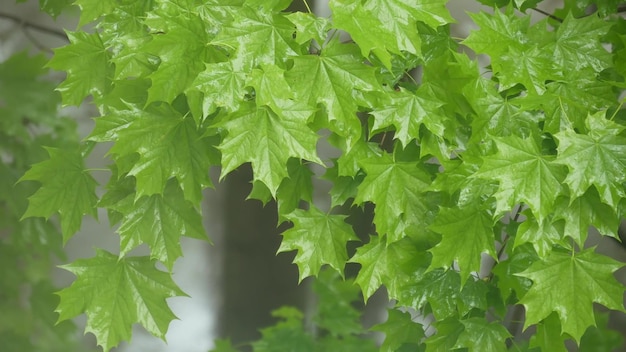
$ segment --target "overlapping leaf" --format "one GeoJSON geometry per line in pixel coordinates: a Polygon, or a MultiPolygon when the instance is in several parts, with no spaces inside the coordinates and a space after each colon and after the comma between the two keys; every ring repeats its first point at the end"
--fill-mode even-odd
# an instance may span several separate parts
{"type": "Polygon", "coordinates": [[[318,135],[306,125],[306,121],[292,115],[278,116],[266,107],[258,107],[248,104],[230,117],[224,125],[228,133],[218,148],[222,151],[222,177],[245,162],[251,162],[254,173],[254,179],[263,182],[274,195],[283,180],[289,176],[285,166],[290,157],[300,158],[322,164],[316,153],[316,146],[318,135]]]}
{"type": "Polygon", "coordinates": [[[120,159],[139,153],[139,157],[129,170],[119,170],[137,178],[137,198],[146,195],[162,193],[169,178],[176,177],[184,192],[185,198],[197,205],[201,201],[201,190],[212,185],[208,176],[209,156],[212,145],[203,138],[193,119],[183,116],[166,103],[143,110],[131,106],[126,110],[114,110],[108,115],[96,119],[96,126],[89,138],[95,141],[117,141],[109,152],[120,159]]]}
{"type": "Polygon", "coordinates": [[[62,267],[78,277],[71,286],[60,291],[61,302],[58,307],[59,321],[70,319],[82,313],[87,315],[86,331],[94,334],[99,344],[106,352],[125,340],[130,340],[133,324],[138,322],[152,334],[163,339],[167,331],[170,321],[176,318],[165,302],[167,298],[186,295],[173,283],[170,274],[156,269],[154,261],[146,257],[121,258],[98,248],[95,258],[81,259],[62,267]]]}
{"type": "Polygon", "coordinates": [[[541,223],[553,211],[556,198],[560,194],[561,184],[567,172],[554,161],[554,156],[544,155],[532,137],[524,139],[512,136],[508,138],[495,138],[498,151],[495,155],[485,157],[483,164],[475,175],[482,178],[486,178],[499,181],[499,191],[496,195],[498,202],[497,212],[501,213],[510,210],[515,203],[523,202],[527,204],[541,223]]]}
{"type": "Polygon", "coordinates": [[[344,221],[345,216],[325,214],[313,206],[308,211],[297,209],[286,216],[295,226],[283,233],[283,239],[278,252],[297,250],[294,261],[298,266],[300,274],[300,280],[312,275],[316,276],[323,265],[328,264],[343,276],[344,265],[348,258],[346,246],[348,241],[356,241],[357,239],[350,225],[344,221]]]}
{"type": "Polygon", "coordinates": [[[183,254],[180,245],[180,237],[185,236],[202,240],[207,239],[202,222],[201,214],[194,208],[192,204],[184,199],[183,193],[175,182],[169,181],[162,193],[142,197],[136,200],[133,193],[116,203],[110,208],[124,215],[118,231],[121,238],[120,256],[123,256],[142,243],[149,244],[151,251],[151,257],[160,261],[170,270],[173,268],[174,262],[183,254]]]}
{"type": "Polygon", "coordinates": [[[376,204],[374,220],[377,232],[382,235],[387,234],[387,239],[391,243],[400,239],[405,235],[404,231],[413,226],[424,228],[429,222],[433,212],[425,194],[427,189],[431,182],[429,174],[415,163],[405,162],[396,162],[390,155],[386,154],[381,157],[363,160],[361,164],[367,175],[359,187],[355,202],[359,204],[368,201],[376,204]]]}
{"type": "Polygon", "coordinates": [[[47,148],[50,158],[34,165],[19,181],[30,180],[40,182],[42,186],[29,198],[29,205],[23,217],[43,217],[48,218],[53,214],[58,212],[61,217],[61,224],[64,241],[68,240],[80,227],[83,215],[88,214],[96,217],[97,213],[95,207],[97,200],[95,192],[96,182],[83,165],[83,158],[79,150],[67,150],[47,148]]]}
{"type": "Polygon", "coordinates": [[[624,265],[612,259],[595,253],[593,247],[577,253],[571,253],[554,251],[545,260],[536,262],[523,272],[516,275],[528,278],[533,281],[533,285],[528,292],[519,302],[526,307],[526,320],[524,324],[525,328],[546,318],[554,311],[558,313],[561,322],[562,332],[569,334],[578,342],[585,331],[588,327],[595,324],[593,309],[593,303],[599,303],[613,310],[624,311],[623,294],[625,289],[612,274],[624,265]]]}

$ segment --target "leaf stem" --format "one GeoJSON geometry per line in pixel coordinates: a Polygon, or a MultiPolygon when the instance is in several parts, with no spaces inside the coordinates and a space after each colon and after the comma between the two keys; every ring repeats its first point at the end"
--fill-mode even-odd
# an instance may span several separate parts
{"type": "Polygon", "coordinates": [[[561,23],[563,22],[563,19],[560,18],[554,15],[542,10],[538,8],[530,8],[533,10],[548,17],[561,23]]]}
{"type": "Polygon", "coordinates": [[[313,13],[307,1],[308,0],[303,0],[303,2],[309,13],[313,13]]]}

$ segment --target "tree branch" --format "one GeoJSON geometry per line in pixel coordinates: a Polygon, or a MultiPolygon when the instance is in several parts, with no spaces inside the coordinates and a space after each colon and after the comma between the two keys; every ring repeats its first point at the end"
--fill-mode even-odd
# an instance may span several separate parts
{"type": "Polygon", "coordinates": [[[20,24],[20,25],[24,27],[29,28],[55,36],[59,37],[67,41],[68,39],[65,33],[62,31],[37,24],[29,22],[17,16],[1,12],[0,13],[0,18],[8,19],[20,24]]]}

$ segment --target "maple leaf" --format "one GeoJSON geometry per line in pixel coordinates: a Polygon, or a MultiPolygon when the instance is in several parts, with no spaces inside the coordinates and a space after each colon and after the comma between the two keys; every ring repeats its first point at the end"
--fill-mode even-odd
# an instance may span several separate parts
{"type": "Polygon", "coordinates": [[[334,132],[349,139],[352,146],[361,136],[361,124],[356,115],[358,106],[353,96],[353,90],[373,90],[378,84],[374,75],[374,69],[364,63],[362,58],[354,52],[355,46],[339,43],[332,41],[325,46],[320,55],[301,55],[293,58],[294,65],[286,74],[286,78],[293,90],[297,100],[305,102],[315,109],[318,103],[323,104],[326,108],[330,124],[329,128],[334,132]]]}
{"type": "Polygon", "coordinates": [[[278,113],[282,110],[280,106],[285,104],[282,103],[294,98],[294,94],[290,89],[289,85],[284,76],[284,70],[275,65],[261,65],[261,69],[254,69],[251,73],[247,83],[255,89],[255,99],[258,106],[265,105],[270,106],[274,111],[278,113]]]}
{"type": "Polygon", "coordinates": [[[528,268],[533,263],[537,261],[538,257],[532,246],[528,245],[523,245],[513,248],[509,241],[506,248],[508,257],[497,263],[492,272],[497,278],[497,285],[502,297],[506,300],[514,292],[518,298],[524,296],[531,286],[531,281],[524,277],[517,276],[516,274],[521,272],[528,268]]]}
{"type": "Polygon", "coordinates": [[[56,88],[61,93],[64,105],[79,105],[85,97],[91,94],[96,98],[102,97],[110,88],[110,78],[113,68],[109,61],[109,54],[104,45],[98,33],[89,34],[84,32],[68,32],[66,33],[71,43],[67,46],[56,49],[53,58],[48,62],[47,66],[57,70],[63,70],[67,72],[67,78],[56,88]]]}
{"type": "Polygon", "coordinates": [[[555,224],[548,220],[539,223],[532,215],[525,212],[521,212],[528,218],[524,222],[519,225],[515,238],[514,247],[516,247],[525,243],[531,243],[539,256],[539,257],[544,258],[551,252],[554,245],[561,244],[564,235],[562,226],[557,226],[563,224],[555,224]]]}
{"type": "Polygon", "coordinates": [[[260,180],[265,184],[274,196],[283,179],[289,176],[285,166],[291,157],[299,158],[323,164],[316,154],[315,149],[318,136],[306,125],[306,121],[292,115],[278,116],[266,107],[258,107],[248,104],[228,118],[223,124],[228,133],[218,148],[222,151],[222,178],[227,174],[245,162],[251,162],[254,173],[254,180],[260,180]]]}
{"type": "Polygon", "coordinates": [[[557,28],[555,41],[545,47],[552,52],[551,58],[565,71],[575,70],[580,70],[586,67],[591,67],[597,72],[601,71],[611,66],[612,62],[611,55],[596,38],[604,36],[610,28],[611,23],[603,20],[596,16],[585,16],[581,18],[576,18],[570,13],[557,28]]]}
{"type": "Polygon", "coordinates": [[[438,321],[453,316],[457,313],[457,301],[461,293],[460,277],[458,273],[452,270],[436,269],[427,273],[406,285],[402,291],[403,296],[398,299],[399,303],[416,309],[420,309],[429,303],[434,316],[438,321]]]}
{"type": "Polygon", "coordinates": [[[569,172],[565,180],[572,192],[572,197],[581,197],[591,185],[595,186],[603,202],[615,208],[621,199],[626,196],[622,184],[626,179],[626,139],[617,135],[625,128],[604,118],[604,113],[600,112],[587,117],[587,126],[594,133],[586,134],[579,134],[571,130],[566,130],[555,135],[559,142],[558,155],[554,162],[568,166],[569,172]]]}
{"type": "Polygon", "coordinates": [[[545,51],[535,46],[528,48],[519,49],[513,46],[509,48],[508,52],[492,58],[492,63],[493,71],[497,76],[500,83],[500,90],[504,90],[513,87],[518,83],[521,83],[531,95],[541,95],[546,91],[545,82],[557,79],[561,77],[553,65],[553,60],[551,56],[547,55],[545,51]]]}
{"type": "Polygon", "coordinates": [[[433,212],[425,194],[431,180],[430,175],[414,162],[396,162],[389,154],[385,154],[381,157],[366,159],[360,163],[367,175],[359,186],[357,195],[354,202],[360,204],[369,201],[376,205],[374,219],[377,231],[380,235],[387,234],[389,243],[399,240],[405,235],[404,231],[409,227],[423,225],[428,222],[433,212]]]}
{"type": "Polygon", "coordinates": [[[557,199],[555,215],[555,219],[564,219],[564,234],[574,239],[578,245],[582,247],[586,241],[590,226],[594,226],[601,234],[618,238],[617,229],[619,228],[620,220],[616,210],[606,204],[602,203],[597,193],[594,189],[590,189],[581,196],[574,199],[563,197],[557,199]]]}
{"type": "Polygon", "coordinates": [[[567,352],[568,350],[565,346],[564,341],[568,335],[562,334],[560,321],[558,316],[556,313],[552,313],[537,325],[537,332],[531,337],[529,347],[539,347],[543,351],[567,352]]]}
{"type": "Polygon", "coordinates": [[[423,124],[430,132],[440,137],[443,137],[445,127],[441,121],[444,120],[443,113],[440,108],[444,103],[426,95],[421,89],[414,93],[401,88],[399,91],[390,92],[383,97],[383,101],[377,102],[376,107],[371,113],[374,117],[374,122],[371,128],[373,134],[386,128],[393,125],[395,128],[394,138],[399,140],[405,148],[412,140],[419,138],[420,132],[420,128],[423,124]]]}
{"type": "Polygon", "coordinates": [[[169,178],[176,177],[187,199],[198,205],[202,197],[201,190],[212,185],[207,173],[210,165],[209,151],[212,147],[208,140],[203,138],[192,118],[183,116],[167,104],[157,104],[142,110],[130,105],[126,110],[111,109],[111,113],[96,120],[96,126],[88,138],[94,141],[116,141],[115,145],[108,151],[119,159],[131,156],[138,152],[139,157],[129,170],[122,170],[137,179],[137,191],[136,198],[146,195],[161,193],[164,189],[169,178]]]}
{"type": "Polygon", "coordinates": [[[245,68],[239,66],[236,62],[230,61],[227,62],[206,64],[205,70],[199,73],[192,84],[193,89],[203,93],[202,104],[202,110],[205,117],[213,113],[220,107],[226,108],[230,111],[237,111],[243,102],[244,98],[248,91],[245,87],[246,85],[247,74],[245,68]]]}
{"type": "Polygon", "coordinates": [[[169,273],[155,269],[155,262],[147,257],[138,257],[122,258],[101,249],[97,249],[95,258],[81,259],[61,267],[76,275],[76,279],[71,286],[58,292],[61,302],[56,310],[59,314],[59,321],[70,319],[82,313],[87,314],[87,324],[85,330],[94,334],[99,344],[106,352],[123,340],[130,340],[133,324],[138,322],[153,335],[164,339],[170,321],[176,318],[165,302],[167,298],[186,295],[173,282],[169,273]]]}
{"type": "Polygon", "coordinates": [[[370,236],[370,242],[358,248],[350,262],[359,263],[361,267],[355,280],[356,284],[360,286],[366,302],[384,283],[391,298],[396,298],[404,285],[408,284],[414,276],[420,276],[428,267],[430,255],[426,252],[410,238],[406,237],[398,241],[389,244],[378,236],[370,236]]]}
{"type": "Polygon", "coordinates": [[[587,327],[595,325],[595,320],[593,312],[593,302],[599,303],[610,309],[621,311],[625,311],[623,301],[624,286],[615,279],[613,273],[625,265],[608,257],[594,253],[594,248],[589,248],[577,253],[553,251],[545,260],[535,262],[526,271],[516,274],[533,280],[533,285],[519,302],[524,305],[526,312],[526,320],[524,324],[524,329],[531,325],[539,322],[550,315],[553,311],[558,313],[562,327],[562,332],[570,334],[578,344],[587,327]]]}
{"type": "Polygon", "coordinates": [[[380,348],[380,351],[387,352],[392,352],[397,351],[400,347],[408,345],[416,347],[420,344],[422,339],[425,337],[424,330],[421,325],[413,321],[411,315],[407,312],[403,312],[396,309],[389,309],[387,320],[383,323],[373,326],[370,330],[383,332],[386,336],[384,341],[380,348]]]}
{"type": "Polygon", "coordinates": [[[235,49],[235,57],[245,65],[255,66],[261,64],[272,64],[283,65],[287,58],[303,54],[304,50],[293,38],[294,26],[283,14],[275,13],[267,9],[254,9],[245,5],[233,13],[233,22],[226,23],[212,43],[216,45],[220,45],[235,49]]]}
{"type": "Polygon", "coordinates": [[[441,242],[429,251],[434,255],[429,268],[443,267],[447,269],[456,261],[460,269],[462,286],[469,277],[471,272],[479,272],[481,264],[481,253],[488,253],[491,257],[496,258],[494,243],[495,238],[493,230],[494,221],[486,206],[473,201],[469,206],[458,208],[441,208],[434,221],[430,229],[442,235],[441,242]]]}
{"type": "Polygon", "coordinates": [[[324,43],[331,25],[330,21],[327,19],[322,17],[318,17],[311,13],[296,12],[285,15],[296,27],[296,42],[299,44],[304,44],[313,39],[315,39],[319,45],[324,43]]]}
{"type": "Polygon", "coordinates": [[[462,43],[478,53],[486,53],[493,59],[515,47],[519,51],[526,49],[530,40],[526,34],[530,24],[530,16],[516,17],[512,11],[507,11],[506,13],[496,10],[492,15],[484,12],[468,14],[479,28],[479,30],[472,30],[470,34],[462,43]]]}
{"type": "Polygon", "coordinates": [[[140,244],[145,243],[150,246],[151,258],[158,259],[171,271],[174,263],[182,254],[179,237],[184,236],[202,240],[207,240],[202,221],[201,215],[190,202],[186,201],[181,190],[175,182],[169,181],[162,194],[146,196],[136,199],[132,194],[120,200],[109,208],[123,214],[121,225],[117,230],[121,238],[120,256],[124,256],[140,244]]]}
{"type": "Polygon", "coordinates": [[[464,327],[455,344],[454,348],[467,348],[472,351],[478,350],[488,352],[497,352],[507,350],[506,340],[512,336],[500,322],[488,322],[485,318],[474,317],[467,319],[459,320],[464,327]]]}
{"type": "Polygon", "coordinates": [[[172,102],[178,95],[182,93],[191,85],[195,78],[204,68],[210,52],[206,44],[210,39],[203,21],[199,16],[189,12],[182,11],[175,17],[167,13],[156,11],[147,16],[144,22],[155,34],[151,35],[153,39],[144,45],[140,50],[159,57],[160,61],[157,69],[148,76],[153,83],[148,90],[148,103],[156,101],[172,102]]]}
{"type": "Polygon", "coordinates": [[[499,190],[495,197],[498,201],[496,213],[500,214],[511,209],[514,204],[522,202],[527,204],[541,223],[554,209],[554,203],[557,197],[561,192],[561,183],[565,176],[566,172],[562,167],[555,162],[553,156],[543,155],[540,148],[533,137],[523,139],[513,136],[506,138],[494,138],[498,150],[496,154],[484,157],[484,163],[474,176],[499,181],[499,190]]]}
{"type": "Polygon", "coordinates": [[[78,6],[81,10],[80,14],[80,18],[79,22],[78,27],[81,27],[97,19],[102,15],[110,13],[115,8],[116,4],[116,0],[76,0],[72,3],[78,6]]]}
{"type": "Polygon", "coordinates": [[[83,165],[83,158],[78,147],[70,150],[51,148],[46,148],[49,155],[49,159],[36,164],[22,176],[18,182],[29,180],[40,182],[41,186],[34,194],[29,197],[29,205],[22,218],[33,217],[43,217],[48,218],[57,211],[61,217],[61,225],[64,243],[68,241],[80,227],[83,215],[89,214],[97,218],[96,208],[97,198],[95,192],[96,182],[83,165]]]}
{"type": "Polygon", "coordinates": [[[339,215],[330,215],[322,212],[312,205],[308,211],[297,209],[285,217],[294,223],[294,227],[284,232],[283,239],[277,253],[298,250],[293,262],[298,265],[300,281],[309,276],[317,276],[322,266],[328,264],[343,276],[344,265],[348,258],[346,246],[347,242],[358,240],[350,225],[343,221],[347,216],[339,215]]]}

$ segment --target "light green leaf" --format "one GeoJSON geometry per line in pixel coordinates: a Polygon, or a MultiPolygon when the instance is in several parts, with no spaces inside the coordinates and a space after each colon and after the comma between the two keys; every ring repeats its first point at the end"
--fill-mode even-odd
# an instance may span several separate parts
{"type": "Polygon", "coordinates": [[[113,67],[108,61],[110,55],[106,49],[98,33],[89,34],[84,32],[76,31],[78,32],[66,32],[67,36],[70,41],[69,45],[56,49],[53,57],[48,63],[48,67],[58,70],[63,70],[67,72],[67,76],[64,82],[57,87],[57,90],[61,92],[64,105],[74,105],[78,106],[84,98],[91,94],[97,99],[101,98],[109,89],[111,84],[110,79],[113,67]]]}
{"type": "Polygon", "coordinates": [[[331,215],[322,212],[312,205],[308,211],[297,209],[285,216],[293,223],[294,227],[284,232],[282,241],[278,253],[297,250],[294,263],[298,265],[300,281],[309,276],[317,276],[322,266],[328,264],[343,276],[344,267],[348,257],[346,246],[347,242],[358,240],[350,225],[343,221],[347,216],[339,215],[331,215]]]}
{"type": "Polygon", "coordinates": [[[330,124],[329,128],[334,132],[349,139],[351,147],[361,136],[361,124],[356,115],[357,109],[357,104],[353,96],[353,91],[373,89],[378,85],[372,67],[364,63],[362,58],[355,54],[353,46],[331,42],[324,49],[320,55],[301,55],[293,58],[294,64],[293,68],[286,73],[286,78],[295,93],[297,100],[306,102],[311,108],[316,108],[318,104],[323,104],[326,108],[330,124]]]}
{"type": "Polygon", "coordinates": [[[374,122],[371,128],[374,135],[376,131],[381,131],[390,126],[395,126],[394,138],[399,140],[405,148],[413,139],[419,139],[420,135],[420,128],[423,124],[430,132],[440,137],[443,137],[445,127],[442,122],[445,118],[443,112],[440,108],[444,103],[429,97],[420,90],[414,93],[401,88],[399,91],[390,92],[377,105],[371,113],[374,117],[374,122]]]}
{"type": "Polygon", "coordinates": [[[294,12],[285,16],[296,26],[296,41],[300,44],[304,44],[314,38],[320,46],[322,44],[326,41],[327,33],[332,25],[329,20],[325,18],[316,16],[310,13],[294,12]]]}
{"type": "Polygon", "coordinates": [[[463,324],[456,319],[452,318],[453,319],[447,319],[434,322],[433,325],[437,329],[437,333],[430,336],[425,340],[426,346],[426,352],[449,352],[453,350],[459,337],[465,328],[463,324]]]}
{"type": "Polygon", "coordinates": [[[243,67],[238,67],[235,62],[230,61],[222,63],[206,64],[205,70],[199,73],[192,84],[193,89],[203,93],[202,110],[205,117],[215,112],[218,108],[222,107],[232,111],[237,111],[241,106],[248,91],[245,87],[246,85],[247,74],[243,67]]]}
{"type": "Polygon", "coordinates": [[[303,54],[304,50],[293,38],[295,27],[283,14],[271,12],[267,9],[255,9],[245,6],[233,13],[233,21],[224,25],[221,31],[211,43],[215,45],[235,48],[235,56],[237,60],[245,65],[274,64],[283,66],[288,57],[303,54]]]}
{"type": "Polygon", "coordinates": [[[494,138],[498,150],[495,155],[485,156],[483,164],[474,176],[499,181],[499,190],[496,196],[498,201],[497,214],[501,214],[511,209],[513,205],[522,202],[528,205],[539,222],[543,222],[554,210],[554,204],[557,197],[561,192],[561,183],[565,176],[566,170],[555,162],[553,156],[544,155],[533,137],[523,139],[513,136],[506,138],[494,138]]]}
{"type": "Polygon", "coordinates": [[[432,310],[434,316],[437,320],[441,320],[457,315],[457,304],[461,291],[461,286],[460,277],[458,273],[452,270],[436,269],[428,272],[414,281],[405,286],[401,293],[403,295],[398,300],[400,305],[407,306],[420,310],[428,303],[432,310]]]}
{"type": "Polygon", "coordinates": [[[376,204],[374,219],[376,230],[380,235],[387,234],[388,243],[394,242],[405,236],[404,230],[415,225],[423,227],[428,224],[433,212],[425,193],[431,181],[428,173],[415,163],[394,161],[389,154],[385,154],[381,157],[366,159],[360,163],[367,175],[359,187],[355,203],[362,204],[367,201],[376,204]]]}
{"type": "Polygon", "coordinates": [[[562,224],[556,224],[549,220],[547,220],[540,224],[534,217],[526,211],[522,212],[522,213],[527,219],[519,225],[515,238],[514,247],[520,246],[525,243],[531,243],[539,256],[539,257],[544,258],[551,252],[554,245],[563,243],[564,233],[562,224]]]}
{"type": "Polygon", "coordinates": [[[80,20],[78,26],[79,28],[95,20],[104,15],[111,13],[117,4],[115,0],[76,0],[72,3],[78,6],[81,11],[80,16],[80,20]]]}
{"type": "Polygon", "coordinates": [[[506,340],[512,336],[500,322],[489,322],[484,318],[475,317],[459,321],[465,327],[459,336],[454,348],[467,348],[471,351],[498,352],[506,350],[506,340]]]}
{"type": "Polygon", "coordinates": [[[529,347],[538,347],[543,351],[566,352],[568,351],[563,341],[568,339],[567,335],[562,334],[561,329],[561,324],[559,320],[559,316],[555,313],[551,313],[548,317],[541,322],[537,324],[537,332],[531,337],[529,347]]]}
{"type": "Polygon", "coordinates": [[[397,298],[405,285],[409,283],[416,277],[424,273],[429,263],[430,255],[422,249],[411,239],[407,237],[389,244],[378,236],[371,236],[369,243],[358,248],[350,262],[359,263],[361,267],[355,280],[356,284],[360,286],[366,301],[384,284],[391,299],[397,298]]]}
{"type": "Polygon", "coordinates": [[[96,207],[97,199],[95,192],[96,182],[90,174],[84,167],[83,158],[78,148],[71,150],[66,150],[51,148],[46,148],[50,158],[35,165],[20,178],[19,182],[28,180],[40,182],[41,186],[34,194],[29,197],[29,205],[22,218],[33,217],[43,217],[48,218],[57,211],[61,218],[61,224],[64,242],[70,239],[80,228],[83,215],[88,214],[97,217],[96,207]]]}
{"type": "Polygon", "coordinates": [[[120,256],[124,256],[140,244],[145,243],[149,245],[151,250],[151,258],[161,261],[171,271],[174,263],[182,254],[179,237],[184,236],[202,240],[207,240],[202,221],[201,215],[192,204],[184,199],[183,193],[174,181],[169,181],[162,194],[146,196],[136,199],[132,194],[114,204],[111,209],[123,214],[122,222],[118,230],[121,238],[120,249],[120,256]]]}
{"type": "Polygon", "coordinates": [[[414,322],[411,317],[411,314],[394,309],[389,309],[387,320],[383,323],[378,324],[369,329],[375,331],[379,331],[385,333],[385,339],[379,350],[385,352],[394,352],[404,345],[409,345],[413,347],[417,347],[425,336],[423,327],[418,323],[414,322]]]}
{"type": "Polygon", "coordinates": [[[481,262],[481,254],[486,253],[496,259],[496,254],[494,244],[495,238],[493,229],[494,221],[487,207],[474,201],[471,205],[459,208],[441,208],[434,221],[430,229],[442,235],[441,242],[429,251],[434,255],[429,268],[440,268],[448,269],[456,262],[460,270],[462,286],[473,272],[480,272],[481,262]]]}
{"type": "Polygon", "coordinates": [[[201,190],[212,185],[207,173],[210,165],[209,154],[210,149],[214,148],[206,138],[202,138],[202,132],[197,129],[196,124],[191,117],[184,117],[167,104],[151,105],[144,110],[132,106],[125,110],[111,110],[111,113],[96,120],[96,127],[88,138],[98,142],[115,141],[115,145],[108,151],[118,160],[139,153],[139,158],[132,165],[130,169],[119,171],[135,177],[137,181],[137,199],[142,196],[162,193],[170,177],[176,177],[185,194],[185,198],[198,206],[202,198],[201,190]]]}
{"type": "Polygon", "coordinates": [[[97,248],[95,258],[81,259],[61,267],[78,276],[71,286],[58,292],[61,301],[56,311],[59,313],[59,321],[70,319],[82,313],[87,315],[86,331],[94,334],[99,345],[106,351],[116,346],[122,341],[129,341],[131,337],[132,325],[138,322],[149,332],[155,336],[164,339],[169,323],[176,318],[166,303],[167,298],[186,295],[173,282],[170,274],[156,269],[154,261],[144,257],[122,258],[97,248]]]}
{"type": "Polygon", "coordinates": [[[621,199],[626,196],[622,184],[626,179],[626,139],[616,135],[619,131],[610,130],[614,127],[602,127],[602,120],[606,121],[602,112],[588,117],[588,125],[591,131],[589,124],[595,123],[594,134],[579,134],[571,130],[566,130],[555,135],[559,142],[558,151],[558,156],[555,162],[568,166],[569,172],[565,180],[572,193],[572,197],[581,197],[593,184],[597,190],[603,202],[615,208],[621,199]]]}
{"type": "Polygon", "coordinates": [[[595,253],[593,247],[577,253],[559,252],[555,251],[545,260],[536,262],[523,272],[516,275],[528,278],[533,281],[533,285],[526,295],[519,301],[526,308],[526,320],[524,324],[524,328],[537,323],[549,316],[553,311],[558,313],[562,327],[562,332],[571,335],[578,344],[587,327],[595,325],[593,309],[593,303],[599,303],[610,309],[621,311],[625,311],[623,300],[624,286],[615,279],[613,273],[625,265],[608,257],[595,253]]]}
{"type": "Polygon", "coordinates": [[[323,164],[316,154],[316,146],[318,135],[306,125],[306,121],[292,115],[278,116],[266,107],[256,107],[249,104],[228,118],[223,124],[228,133],[218,148],[222,151],[222,178],[227,174],[245,162],[251,162],[254,174],[254,180],[262,181],[269,189],[274,196],[281,183],[288,176],[288,171],[284,166],[291,157],[303,159],[323,164]]]}

